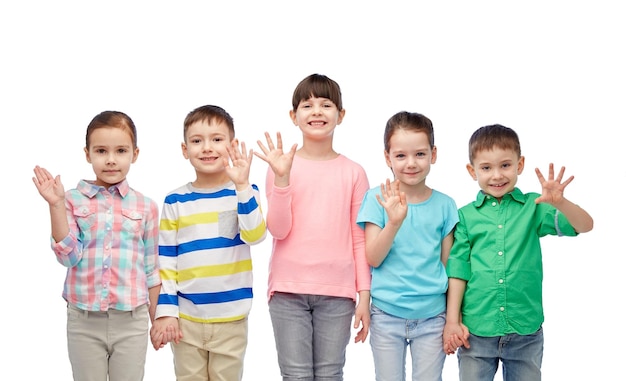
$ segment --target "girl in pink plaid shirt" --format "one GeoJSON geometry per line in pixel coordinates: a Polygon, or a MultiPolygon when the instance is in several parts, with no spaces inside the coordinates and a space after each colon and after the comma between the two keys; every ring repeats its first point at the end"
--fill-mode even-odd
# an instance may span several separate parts
{"type": "Polygon", "coordinates": [[[33,181],[40,194],[49,204],[51,220],[51,246],[59,263],[68,268],[62,297],[67,301],[67,328],[68,352],[75,380],[86,381],[108,379],[112,381],[135,381],[143,379],[148,337],[149,319],[153,320],[161,283],[158,265],[158,207],[155,202],[130,187],[126,179],[130,166],[138,158],[137,135],[134,123],[126,114],[116,111],[105,111],[95,116],[87,128],[85,154],[95,173],[96,180],[81,180],[75,188],[65,191],[59,175],[53,176],[44,168],[35,166],[33,181]]]}

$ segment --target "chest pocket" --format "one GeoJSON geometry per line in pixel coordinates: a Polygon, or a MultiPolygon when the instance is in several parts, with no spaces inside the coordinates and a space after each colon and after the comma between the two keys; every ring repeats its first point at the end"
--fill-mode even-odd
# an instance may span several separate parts
{"type": "Polygon", "coordinates": [[[140,231],[142,225],[143,215],[139,212],[135,210],[127,209],[122,209],[122,217],[123,215],[122,226],[123,230],[129,232],[136,233],[140,231]]]}
{"type": "Polygon", "coordinates": [[[75,220],[81,232],[85,232],[90,230],[97,222],[97,218],[96,209],[86,205],[81,206],[75,206],[72,212],[75,220]]]}
{"type": "Polygon", "coordinates": [[[226,238],[233,239],[235,238],[238,232],[238,218],[237,211],[232,210],[218,213],[218,223],[219,235],[226,238]]]}

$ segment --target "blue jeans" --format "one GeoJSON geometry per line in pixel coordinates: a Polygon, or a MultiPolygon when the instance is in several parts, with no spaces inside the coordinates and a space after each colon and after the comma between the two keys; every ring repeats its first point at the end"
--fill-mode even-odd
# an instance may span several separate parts
{"type": "Polygon", "coordinates": [[[542,327],[536,333],[528,335],[509,334],[504,336],[486,337],[471,335],[469,339],[470,349],[460,347],[458,351],[460,381],[492,381],[498,368],[499,362],[502,361],[502,373],[504,381],[541,381],[541,366],[542,362],[544,337],[542,327]]]}
{"type": "Polygon", "coordinates": [[[283,381],[295,380],[302,381],[343,381],[343,369],[345,364],[346,350],[351,334],[351,324],[355,309],[355,303],[352,299],[328,296],[284,293],[276,292],[269,301],[269,310],[273,327],[279,365],[283,381]]]}
{"type": "Polygon", "coordinates": [[[371,310],[370,335],[370,344],[372,349],[377,381],[406,381],[405,361],[407,353],[407,347],[410,347],[412,366],[412,380],[428,381],[426,380],[441,381],[443,368],[446,356],[443,350],[443,330],[446,322],[445,311],[431,318],[409,320],[391,315],[372,305],[371,310]]]}

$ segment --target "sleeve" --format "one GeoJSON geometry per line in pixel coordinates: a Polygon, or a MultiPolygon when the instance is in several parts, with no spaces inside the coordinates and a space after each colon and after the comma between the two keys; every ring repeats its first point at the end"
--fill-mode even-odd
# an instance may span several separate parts
{"type": "Polygon", "coordinates": [[[253,184],[247,189],[237,193],[238,204],[237,208],[240,233],[241,240],[249,245],[253,245],[262,242],[266,236],[266,226],[261,207],[260,198],[260,194],[258,188],[253,184]]]}
{"type": "MultiPolygon", "coordinates": [[[[268,205],[267,218],[266,217],[267,228],[272,236],[276,239],[281,240],[286,238],[290,233],[292,226],[292,193],[291,193],[293,185],[283,188],[274,187],[274,172],[268,167],[266,178],[266,193],[268,205]]],[[[293,174],[294,168],[291,169],[293,174]]]]}
{"type": "Polygon", "coordinates": [[[443,232],[442,239],[446,237],[455,227],[459,221],[459,215],[457,206],[454,200],[450,197],[446,197],[447,201],[445,212],[446,212],[445,221],[444,231],[443,232]]]}
{"type": "MultiPolygon", "coordinates": [[[[51,247],[55,255],[58,262],[64,266],[70,268],[79,263],[83,255],[83,247],[79,225],[78,225],[74,211],[72,192],[68,191],[65,195],[66,198],[65,205],[69,229],[69,234],[62,240],[57,243],[51,235],[50,238],[51,247]]],[[[86,207],[84,208],[78,208],[78,213],[82,213],[82,217],[88,218],[90,214],[98,212],[86,207]]]]}
{"type": "Polygon", "coordinates": [[[365,193],[359,212],[357,216],[356,223],[363,229],[365,229],[366,223],[372,223],[382,228],[385,226],[385,216],[384,209],[378,202],[375,195],[379,193],[377,189],[371,189],[365,193]]]}
{"type": "Polygon", "coordinates": [[[159,225],[158,205],[152,200],[148,199],[149,204],[149,208],[147,212],[143,238],[144,244],[144,269],[147,281],[147,287],[150,288],[157,286],[162,283],[159,272],[158,245],[159,225]]]}
{"type": "Polygon", "coordinates": [[[162,281],[160,293],[156,310],[155,318],[166,316],[178,317],[179,313],[178,298],[177,294],[178,288],[178,247],[177,243],[178,221],[177,212],[173,204],[167,202],[167,198],[163,205],[159,228],[158,254],[161,280],[162,281]]]}
{"type": "Polygon", "coordinates": [[[358,214],[365,196],[369,188],[369,183],[365,171],[359,166],[355,184],[353,186],[353,190],[351,212],[351,227],[353,239],[353,253],[355,262],[356,280],[356,288],[357,292],[365,290],[370,290],[371,284],[371,271],[365,255],[365,231],[357,223],[358,214]]]}
{"type": "Polygon", "coordinates": [[[459,210],[459,221],[456,225],[456,228],[454,234],[454,240],[447,263],[446,271],[449,278],[457,278],[465,280],[469,280],[471,274],[470,253],[470,240],[468,234],[465,220],[463,215],[459,210]]]}

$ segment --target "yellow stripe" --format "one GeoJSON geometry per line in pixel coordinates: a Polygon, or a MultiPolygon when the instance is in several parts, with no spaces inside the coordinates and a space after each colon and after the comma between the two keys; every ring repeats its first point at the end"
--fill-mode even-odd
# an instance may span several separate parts
{"type": "Polygon", "coordinates": [[[160,275],[163,280],[177,280],[178,282],[182,282],[198,278],[224,276],[253,270],[252,269],[252,261],[249,259],[242,261],[219,265],[202,266],[194,267],[178,271],[172,270],[160,270],[160,275]]]}
{"type": "Polygon", "coordinates": [[[266,230],[266,226],[265,221],[262,221],[262,222],[259,226],[252,230],[243,230],[240,232],[240,236],[243,241],[248,242],[254,242],[259,240],[265,234],[266,230]]]}
{"type": "Polygon", "coordinates": [[[219,213],[215,212],[208,212],[206,213],[199,213],[181,217],[177,220],[172,220],[162,219],[160,222],[160,230],[175,230],[199,224],[204,224],[217,223],[219,213]]]}

